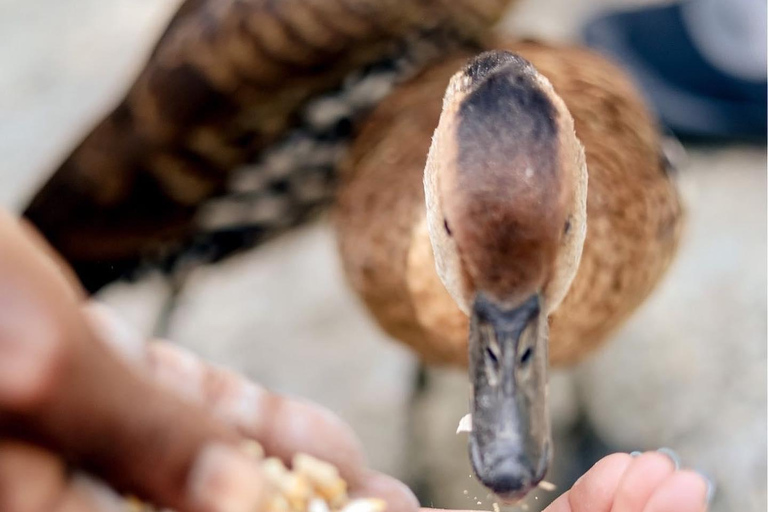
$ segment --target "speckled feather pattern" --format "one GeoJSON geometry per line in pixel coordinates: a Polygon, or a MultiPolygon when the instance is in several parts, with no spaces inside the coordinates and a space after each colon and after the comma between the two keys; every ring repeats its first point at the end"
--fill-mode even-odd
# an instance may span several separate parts
{"type": "MultiPolygon", "coordinates": [[[[680,197],[662,161],[660,134],[638,93],[621,70],[595,54],[578,48],[525,42],[497,44],[526,58],[550,81],[574,117],[576,134],[585,148],[588,171],[587,234],[579,269],[566,297],[550,318],[550,360],[555,366],[574,363],[604,342],[649,295],[665,273],[678,247],[684,219],[680,197]]],[[[442,286],[437,276],[425,226],[424,197],[421,182],[430,140],[440,114],[442,97],[451,76],[462,66],[468,56],[459,56],[435,67],[385,101],[367,122],[347,163],[336,214],[340,248],[347,278],[381,326],[392,336],[412,346],[426,361],[463,365],[467,364],[467,319],[442,286]]]]}
{"type": "Polygon", "coordinates": [[[662,143],[656,122],[644,105],[638,92],[625,74],[602,58],[584,50],[571,49],[558,56],[548,47],[532,45],[519,48],[520,54],[535,63],[540,72],[549,78],[574,117],[576,133],[585,148],[589,178],[587,209],[587,234],[579,270],[564,301],[551,318],[551,360],[572,363],[607,339],[649,295],[664,275],[678,248],[684,225],[684,212],[679,193],[662,159],[662,143]]]}
{"type": "MultiPolygon", "coordinates": [[[[205,237],[206,223],[200,221],[200,207],[211,199],[232,193],[231,178],[236,170],[246,165],[261,166],[267,152],[285,144],[312,119],[309,105],[327,93],[344,89],[344,82],[374,64],[395,60],[418,46],[414,41],[432,41],[441,52],[455,44],[475,45],[484,38],[486,29],[499,18],[511,0],[186,0],[169,24],[137,78],[117,107],[97,124],[34,197],[25,213],[93,290],[146,262],[157,263],[202,242],[211,259],[250,247],[303,221],[318,199],[313,195],[308,208],[303,198],[306,191],[290,182],[274,185],[267,180],[261,192],[272,198],[286,197],[285,218],[222,231],[219,237],[205,237]]],[[[320,173],[335,173],[333,156],[316,169],[320,173]]],[[[416,59],[419,66],[438,56],[440,52],[428,51],[416,59]]],[[[303,165],[288,170],[292,177],[307,172],[303,165]]]]}
{"type": "Polygon", "coordinates": [[[451,76],[462,62],[471,55],[467,54],[428,71],[387,99],[368,119],[342,168],[341,185],[335,207],[334,217],[345,274],[351,286],[363,299],[369,311],[392,337],[408,344],[428,361],[466,357],[466,319],[445,290],[437,275],[426,228],[423,180],[423,173],[431,138],[441,111],[443,93],[451,76]],[[431,337],[427,327],[418,321],[417,307],[424,302],[419,294],[413,294],[410,267],[413,263],[418,270],[413,277],[419,284],[423,278],[428,280],[424,290],[436,290],[436,300],[429,301],[437,312],[447,311],[446,319],[453,319],[459,337],[431,337]],[[408,261],[413,243],[421,249],[415,261],[408,261]],[[459,349],[453,349],[458,340],[459,349]]]}

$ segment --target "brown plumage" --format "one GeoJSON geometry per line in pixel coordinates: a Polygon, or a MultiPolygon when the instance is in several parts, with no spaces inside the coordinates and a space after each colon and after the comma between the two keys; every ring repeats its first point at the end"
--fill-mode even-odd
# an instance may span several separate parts
{"type": "MultiPolygon", "coordinates": [[[[587,234],[578,271],[564,300],[550,318],[549,362],[558,366],[576,362],[608,338],[648,296],[669,265],[677,249],[684,221],[679,195],[662,159],[660,136],[655,123],[633,85],[619,68],[585,49],[528,42],[497,44],[524,57],[549,79],[573,117],[576,134],[584,146],[588,171],[587,234]]],[[[366,122],[346,164],[336,214],[340,250],[348,280],[380,324],[393,338],[404,341],[429,362],[467,365],[468,319],[445,289],[438,276],[425,222],[423,175],[432,136],[440,116],[442,96],[452,75],[467,61],[469,54],[460,54],[432,67],[382,103],[366,122]]],[[[446,229],[455,231],[449,220],[446,229]]]]}
{"type": "MultiPolygon", "coordinates": [[[[197,244],[212,252],[210,260],[252,245],[303,220],[311,209],[330,195],[321,190],[311,195],[284,180],[247,193],[270,193],[283,201],[282,210],[265,221],[257,214],[212,228],[200,219],[202,209],[211,198],[239,193],[230,183],[235,169],[258,160],[303,124],[307,105],[324,94],[338,90],[356,73],[370,73],[368,67],[405,59],[408,68],[417,69],[453,46],[473,47],[483,42],[487,28],[499,18],[511,0],[186,0],[169,24],[141,73],[118,106],[93,129],[34,197],[24,213],[73,266],[92,292],[146,260],[154,261],[197,244]]],[[[347,139],[349,128],[314,130],[316,124],[309,123],[309,137],[347,139]]],[[[332,181],[334,157],[329,157],[310,179],[332,181]]],[[[353,122],[373,105],[364,105],[342,121],[353,122]]],[[[281,177],[298,176],[303,169],[292,168],[281,177]]],[[[395,69],[401,79],[411,71],[395,69]]],[[[378,95],[367,100],[375,105],[378,95]]]]}
{"type": "Polygon", "coordinates": [[[337,214],[341,253],[350,282],[387,332],[412,346],[427,361],[469,365],[473,387],[470,453],[479,480],[504,498],[520,497],[544,477],[552,454],[546,398],[547,360],[557,365],[575,361],[603,341],[645,299],[668,266],[680,237],[682,213],[674,185],[663,167],[658,133],[639,96],[620,70],[585,50],[531,43],[502,44],[524,58],[505,52],[485,52],[463,67],[469,57],[491,44],[485,30],[503,11],[509,0],[187,0],[169,25],[141,74],[116,109],[95,128],[35,197],[25,213],[75,269],[91,292],[150,260],[174,268],[185,256],[210,261],[253,246],[299,223],[334,196],[337,164],[343,159],[345,172],[337,214]]]}

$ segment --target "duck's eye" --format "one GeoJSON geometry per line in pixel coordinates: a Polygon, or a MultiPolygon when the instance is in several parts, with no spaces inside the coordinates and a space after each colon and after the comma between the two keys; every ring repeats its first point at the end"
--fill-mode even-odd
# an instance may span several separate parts
{"type": "Polygon", "coordinates": [[[447,219],[444,218],[444,228],[446,232],[449,237],[452,236],[452,232],[449,226],[447,219]]]}
{"type": "Polygon", "coordinates": [[[528,347],[523,353],[520,359],[520,364],[524,365],[528,364],[531,360],[533,355],[533,349],[532,347],[528,347]]]}
{"type": "Polygon", "coordinates": [[[566,220],[564,227],[564,235],[567,235],[570,231],[571,227],[571,223],[570,218],[566,220]]]}

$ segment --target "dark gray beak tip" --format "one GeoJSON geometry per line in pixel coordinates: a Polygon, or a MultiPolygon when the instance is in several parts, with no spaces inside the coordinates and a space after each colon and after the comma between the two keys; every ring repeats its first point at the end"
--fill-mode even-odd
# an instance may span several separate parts
{"type": "Polygon", "coordinates": [[[514,463],[499,465],[483,477],[479,477],[485,486],[487,487],[503,501],[517,501],[525,497],[535,485],[532,479],[532,475],[528,474],[523,468],[514,463]]]}
{"type": "Polygon", "coordinates": [[[496,495],[501,502],[513,503],[522,499],[543,480],[549,465],[549,450],[547,449],[542,459],[532,462],[528,461],[523,457],[514,455],[514,452],[495,454],[488,453],[480,454],[476,443],[470,442],[470,456],[473,468],[479,481],[496,495]]]}

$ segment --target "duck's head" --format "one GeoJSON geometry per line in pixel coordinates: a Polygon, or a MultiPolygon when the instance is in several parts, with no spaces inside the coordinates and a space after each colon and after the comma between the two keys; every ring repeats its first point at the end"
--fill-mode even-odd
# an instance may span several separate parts
{"type": "Polygon", "coordinates": [[[425,171],[425,186],[429,232],[440,278],[461,309],[470,316],[469,348],[472,426],[469,445],[472,464],[480,481],[504,500],[521,498],[544,477],[552,455],[547,399],[548,345],[548,316],[565,296],[578,267],[586,231],[586,200],[587,178],[583,149],[575,135],[572,117],[550,83],[525,60],[505,51],[492,51],[476,57],[452,78],[445,96],[441,118],[433,138],[425,171]]]}

